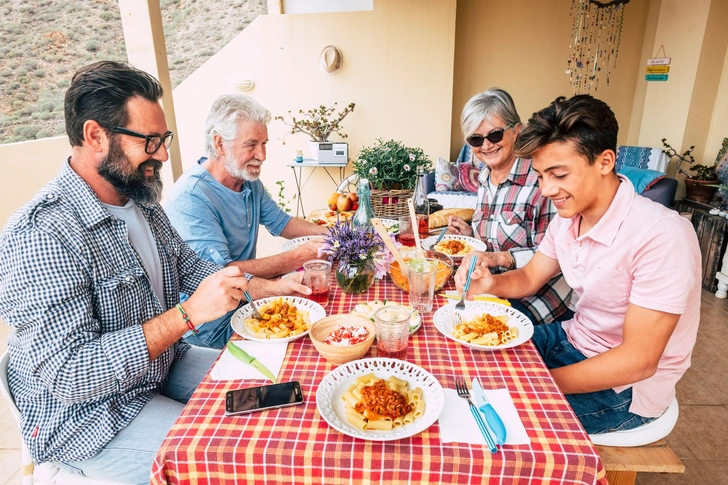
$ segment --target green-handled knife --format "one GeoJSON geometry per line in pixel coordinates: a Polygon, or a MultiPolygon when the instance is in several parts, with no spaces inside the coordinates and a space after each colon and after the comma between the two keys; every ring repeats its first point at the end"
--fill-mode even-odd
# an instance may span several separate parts
{"type": "Polygon", "coordinates": [[[273,373],[254,357],[251,356],[245,351],[231,341],[227,343],[227,348],[234,357],[243,362],[252,366],[258,370],[275,384],[277,380],[273,373]]]}

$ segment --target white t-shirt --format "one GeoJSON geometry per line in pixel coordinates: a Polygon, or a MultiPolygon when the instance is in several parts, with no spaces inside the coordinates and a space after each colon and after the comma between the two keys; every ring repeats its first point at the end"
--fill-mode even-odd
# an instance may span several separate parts
{"type": "Polygon", "coordinates": [[[147,221],[135,203],[130,199],[125,206],[116,206],[107,204],[103,204],[111,214],[126,223],[129,242],[135,250],[142,261],[144,269],[150,281],[155,294],[161,305],[163,310],[167,310],[165,302],[163,287],[163,280],[160,260],[158,250],[149,225],[147,221]]]}

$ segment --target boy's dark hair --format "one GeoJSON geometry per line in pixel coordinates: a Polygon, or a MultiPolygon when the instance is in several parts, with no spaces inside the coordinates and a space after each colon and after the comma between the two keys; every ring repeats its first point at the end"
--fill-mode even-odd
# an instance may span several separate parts
{"type": "Polygon", "coordinates": [[[126,102],[134,96],[140,96],[151,101],[157,101],[163,93],[160,83],[151,75],[122,62],[102,61],[85,66],[76,72],[66,93],[64,104],[66,131],[72,146],[81,146],[83,142],[83,125],[88,120],[94,120],[107,130],[117,126],[124,127],[128,121],[126,102]]]}
{"type": "Polygon", "coordinates": [[[516,155],[522,158],[531,158],[534,152],[547,145],[556,142],[570,142],[574,147],[586,160],[591,166],[599,155],[609,148],[616,153],[617,143],[618,123],[614,114],[606,103],[589,95],[576,95],[569,99],[560,96],[547,107],[533,114],[518,136],[514,146],[516,155]]]}

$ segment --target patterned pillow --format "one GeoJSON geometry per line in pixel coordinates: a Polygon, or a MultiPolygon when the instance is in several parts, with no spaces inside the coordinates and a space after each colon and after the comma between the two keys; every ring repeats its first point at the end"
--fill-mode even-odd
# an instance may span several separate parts
{"type": "Polygon", "coordinates": [[[478,178],[481,170],[468,163],[463,163],[458,165],[459,176],[459,180],[464,190],[473,193],[477,193],[479,185],[478,178]]]}
{"type": "Polygon", "coordinates": [[[441,158],[439,158],[436,165],[435,172],[435,188],[436,192],[461,191],[463,190],[462,185],[460,184],[457,164],[453,164],[441,158]]]}

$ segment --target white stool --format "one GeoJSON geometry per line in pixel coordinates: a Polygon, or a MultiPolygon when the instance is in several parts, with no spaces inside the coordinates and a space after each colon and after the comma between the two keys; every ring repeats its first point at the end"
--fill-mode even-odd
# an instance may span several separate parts
{"type": "MultiPolygon", "coordinates": [[[[23,485],[122,485],[116,483],[88,478],[61,469],[51,463],[45,463],[35,466],[33,462],[30,454],[24,442],[21,437],[22,462],[21,467],[22,481],[23,485]]],[[[10,411],[20,425],[20,415],[9,387],[8,376],[9,353],[5,352],[0,358],[0,392],[6,399],[10,407],[10,411]]]]}
{"type": "Polygon", "coordinates": [[[678,401],[674,397],[671,403],[663,415],[651,422],[642,426],[628,430],[596,434],[590,434],[589,437],[595,445],[622,447],[636,447],[646,445],[657,441],[667,436],[673,429],[678,419],[679,413],[678,401]]]}

